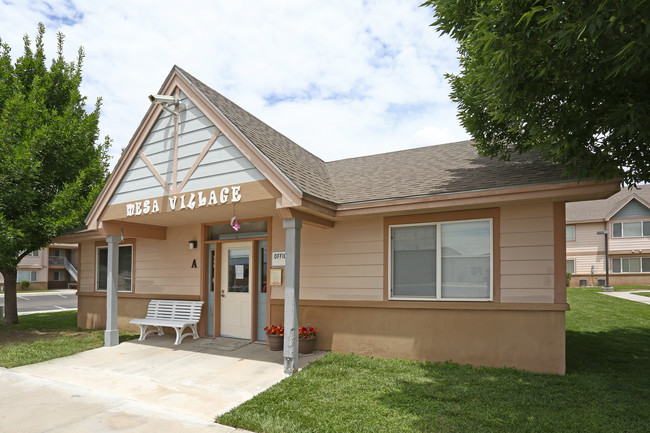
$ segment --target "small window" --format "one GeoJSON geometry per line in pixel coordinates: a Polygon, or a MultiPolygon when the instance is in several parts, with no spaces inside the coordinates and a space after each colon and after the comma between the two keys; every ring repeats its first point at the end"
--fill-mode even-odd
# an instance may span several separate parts
{"type": "MultiPolygon", "coordinates": [[[[132,269],[133,245],[120,245],[118,256],[118,291],[127,292],[132,291],[132,269]]],[[[108,247],[97,247],[97,259],[96,282],[96,287],[98,291],[107,291],[107,281],[108,247]]]]}
{"type": "Polygon", "coordinates": [[[56,281],[65,281],[65,273],[62,271],[54,271],[53,280],[56,281]]]}
{"type": "Polygon", "coordinates": [[[17,271],[17,282],[19,283],[22,281],[36,282],[37,280],[37,272],[35,271],[17,271]]]}
{"type": "Polygon", "coordinates": [[[30,252],[27,256],[36,257],[40,256],[39,255],[39,251],[37,250],[35,251],[30,252]]]}
{"type": "Polygon", "coordinates": [[[566,272],[573,274],[575,273],[575,259],[567,259],[566,262],[566,272]]]}
{"type": "Polygon", "coordinates": [[[613,237],[618,238],[622,237],[622,224],[620,223],[613,223],[613,237]]]}
{"type": "Polygon", "coordinates": [[[573,225],[567,225],[566,228],[566,240],[569,241],[574,241],[575,239],[575,226],[573,225]]]}

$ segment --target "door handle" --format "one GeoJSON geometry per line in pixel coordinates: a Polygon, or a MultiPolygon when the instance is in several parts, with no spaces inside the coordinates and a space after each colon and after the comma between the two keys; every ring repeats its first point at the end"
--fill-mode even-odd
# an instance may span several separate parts
{"type": "Polygon", "coordinates": [[[222,288],[221,293],[221,297],[225,297],[225,292],[222,288]]]}

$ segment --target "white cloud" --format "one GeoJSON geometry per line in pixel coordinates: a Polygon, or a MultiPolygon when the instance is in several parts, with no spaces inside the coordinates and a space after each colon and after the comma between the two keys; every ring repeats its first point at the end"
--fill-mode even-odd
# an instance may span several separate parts
{"type": "Polygon", "coordinates": [[[103,97],[101,130],[115,140],[111,155],[116,156],[127,144],[149,106],[147,95],[158,90],[173,65],[177,64],[321,158],[330,160],[464,139],[468,137],[455,117],[456,107],[449,99],[449,87],[443,75],[458,70],[456,47],[448,38],[438,36],[429,25],[432,20],[431,9],[397,0],[367,1],[276,1],[218,2],[203,0],[182,3],[170,0],[87,2],[69,0],[33,1],[2,0],[0,4],[0,38],[11,46],[14,59],[22,53],[22,37],[26,32],[33,39],[39,20],[46,24],[46,49],[49,59],[55,54],[57,30],[66,35],[65,56],[72,61],[79,46],[83,46],[86,53],[83,90],[91,103],[98,97],[103,97]]]}

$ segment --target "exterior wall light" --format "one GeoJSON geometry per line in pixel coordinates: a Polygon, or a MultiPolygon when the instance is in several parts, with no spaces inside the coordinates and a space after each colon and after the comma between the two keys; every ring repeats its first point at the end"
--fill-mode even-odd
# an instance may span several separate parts
{"type": "Polygon", "coordinates": [[[197,241],[189,241],[189,248],[190,250],[198,248],[197,247],[197,241]]]}

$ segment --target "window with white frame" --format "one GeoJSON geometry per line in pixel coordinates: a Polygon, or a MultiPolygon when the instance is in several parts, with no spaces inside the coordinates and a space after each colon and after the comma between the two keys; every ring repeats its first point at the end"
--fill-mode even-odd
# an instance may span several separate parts
{"type": "Polygon", "coordinates": [[[650,273],[650,257],[632,257],[628,258],[612,258],[612,273],[650,273]]]}
{"type": "Polygon", "coordinates": [[[64,271],[54,271],[53,274],[53,280],[56,281],[64,281],[65,279],[65,275],[64,271]]]}
{"type": "MultiPolygon", "coordinates": [[[[133,245],[120,245],[118,255],[118,291],[128,292],[132,291],[132,269],[133,249],[133,245]]],[[[97,247],[96,287],[98,291],[107,291],[107,285],[108,249],[107,245],[101,247],[97,247]]]]}
{"type": "Polygon", "coordinates": [[[575,272],[575,259],[567,259],[566,262],[566,272],[569,273],[574,274],[575,272]]]}
{"type": "Polygon", "coordinates": [[[569,241],[574,241],[575,239],[575,225],[567,225],[566,228],[566,240],[569,241]]]}
{"type": "Polygon", "coordinates": [[[614,238],[637,237],[646,237],[650,236],[650,221],[635,221],[633,222],[621,222],[613,223],[612,226],[613,231],[612,235],[614,238]]]}
{"type": "Polygon", "coordinates": [[[17,282],[26,281],[32,282],[36,282],[37,280],[37,271],[17,271],[17,282]]]}
{"type": "Polygon", "coordinates": [[[39,255],[39,251],[37,250],[35,251],[33,251],[27,254],[27,256],[36,257],[40,256],[39,255]]]}
{"type": "Polygon", "coordinates": [[[493,270],[492,257],[492,219],[401,225],[390,226],[389,252],[390,256],[389,279],[391,299],[443,300],[492,300],[492,274],[493,270]]]}

